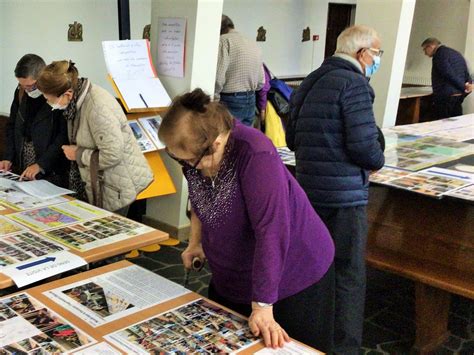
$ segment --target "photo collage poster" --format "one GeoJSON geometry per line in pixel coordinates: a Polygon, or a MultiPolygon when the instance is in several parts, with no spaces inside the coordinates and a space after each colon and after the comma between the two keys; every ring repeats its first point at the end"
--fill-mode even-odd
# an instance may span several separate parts
{"type": "Polygon", "coordinates": [[[64,319],[41,303],[36,299],[26,293],[21,293],[16,295],[6,297],[0,300],[0,328],[1,332],[0,343],[0,354],[61,354],[66,353],[83,348],[96,342],[95,340],[77,327],[64,319]]]}
{"type": "Polygon", "coordinates": [[[105,337],[110,342],[120,348],[128,354],[171,353],[200,353],[204,354],[215,353],[231,353],[245,349],[259,341],[251,332],[245,319],[202,299],[195,301],[158,315],[110,334],[105,337]]]}
{"type": "Polygon", "coordinates": [[[154,231],[156,229],[114,214],[111,214],[106,216],[46,231],[41,234],[46,237],[54,240],[72,249],[83,252],[102,246],[154,231]]]}

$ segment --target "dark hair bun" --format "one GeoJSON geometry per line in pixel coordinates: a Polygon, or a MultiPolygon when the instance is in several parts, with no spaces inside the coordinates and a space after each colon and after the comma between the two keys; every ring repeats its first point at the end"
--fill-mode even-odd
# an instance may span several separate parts
{"type": "Polygon", "coordinates": [[[205,93],[202,89],[198,88],[191,92],[183,95],[180,100],[182,105],[188,110],[195,111],[201,113],[206,113],[206,107],[210,102],[210,96],[205,93]]]}

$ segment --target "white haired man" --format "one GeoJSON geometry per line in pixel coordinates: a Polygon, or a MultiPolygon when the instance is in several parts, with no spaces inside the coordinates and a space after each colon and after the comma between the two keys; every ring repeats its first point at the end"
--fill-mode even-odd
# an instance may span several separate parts
{"type": "Polygon", "coordinates": [[[366,279],[365,252],[367,229],[368,178],[371,171],[380,169],[384,164],[384,157],[373,113],[374,92],[367,80],[378,70],[382,54],[380,38],[375,30],[366,26],[353,26],[343,31],[338,37],[336,53],[325,60],[321,66],[307,77],[291,97],[289,122],[287,126],[286,138],[288,147],[296,152],[296,178],[307,194],[315,210],[328,227],[336,247],[335,267],[336,273],[336,286],[334,344],[334,353],[345,354],[358,354],[362,339],[366,279]]]}

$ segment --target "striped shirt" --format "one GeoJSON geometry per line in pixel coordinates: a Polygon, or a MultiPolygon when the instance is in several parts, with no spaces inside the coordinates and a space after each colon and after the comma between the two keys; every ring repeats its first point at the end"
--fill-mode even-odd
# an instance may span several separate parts
{"type": "Polygon", "coordinates": [[[219,51],[215,89],[215,97],[218,98],[220,93],[230,93],[259,90],[263,87],[265,80],[260,50],[254,42],[248,39],[238,32],[231,29],[228,33],[220,36],[219,51]]]}

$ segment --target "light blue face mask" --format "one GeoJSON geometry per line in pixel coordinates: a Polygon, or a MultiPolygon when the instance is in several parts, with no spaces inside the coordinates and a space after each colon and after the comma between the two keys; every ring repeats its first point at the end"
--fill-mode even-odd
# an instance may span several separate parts
{"type": "Polygon", "coordinates": [[[380,56],[373,56],[373,61],[372,65],[368,66],[365,66],[365,76],[369,78],[378,71],[379,68],[381,63],[381,59],[380,56]]]}

